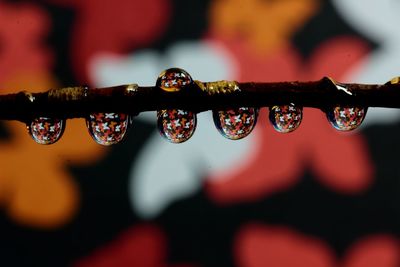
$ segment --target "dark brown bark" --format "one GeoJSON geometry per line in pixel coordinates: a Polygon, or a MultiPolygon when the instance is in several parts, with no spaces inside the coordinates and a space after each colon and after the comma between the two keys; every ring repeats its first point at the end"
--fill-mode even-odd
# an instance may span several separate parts
{"type": "Polygon", "coordinates": [[[74,87],[54,89],[41,93],[34,93],[22,92],[0,96],[0,119],[27,121],[34,117],[40,116],[66,118],[86,117],[89,112],[123,112],[137,114],[143,111],[159,110],[169,108],[180,108],[200,112],[215,109],[225,109],[243,106],[262,107],[281,104],[294,103],[299,106],[319,108],[323,110],[328,107],[337,105],[348,106],[382,107],[395,108],[400,108],[400,84],[394,82],[383,85],[349,84],[336,83],[328,78],[324,78],[319,81],[306,82],[246,83],[238,83],[240,89],[232,92],[210,94],[200,89],[199,85],[206,85],[207,83],[195,83],[182,89],[178,92],[167,92],[157,87],[137,87],[133,85],[126,85],[104,88],[90,89],[86,87],[74,87]]]}

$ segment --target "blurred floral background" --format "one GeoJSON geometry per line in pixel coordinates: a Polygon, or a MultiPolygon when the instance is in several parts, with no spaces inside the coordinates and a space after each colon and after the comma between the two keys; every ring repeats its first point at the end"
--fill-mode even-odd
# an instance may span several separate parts
{"type": "MultiPolygon", "coordinates": [[[[321,110],[305,109],[303,122],[297,131],[286,135],[275,132],[267,120],[267,111],[264,107],[254,132],[241,141],[226,141],[215,128],[210,112],[198,114],[198,127],[192,139],[181,145],[171,144],[162,139],[156,129],[156,115],[152,112],[144,113],[135,118],[127,138],[123,143],[107,148],[98,145],[90,138],[83,119],[68,120],[65,134],[59,142],[50,146],[37,145],[29,136],[23,124],[18,122],[0,122],[0,266],[69,266],[208,267],[315,266],[319,267],[400,266],[400,159],[396,150],[400,147],[400,111],[385,109],[370,109],[361,129],[352,134],[340,134],[332,128],[321,110]]],[[[196,79],[207,81],[226,79],[247,81],[316,80],[328,75],[340,81],[383,83],[400,74],[400,37],[397,33],[399,3],[391,0],[190,0],[113,0],[43,0],[39,1],[0,1],[0,93],[23,90],[42,91],[51,88],[85,84],[98,87],[136,82],[142,85],[154,85],[159,72],[170,67],[184,68],[196,79]]]]}

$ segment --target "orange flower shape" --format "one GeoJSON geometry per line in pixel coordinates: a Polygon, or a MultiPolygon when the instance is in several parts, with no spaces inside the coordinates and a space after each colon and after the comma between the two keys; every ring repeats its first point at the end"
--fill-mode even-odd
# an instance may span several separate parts
{"type": "Polygon", "coordinates": [[[236,43],[244,44],[256,54],[261,56],[273,53],[289,43],[293,35],[318,11],[320,4],[320,0],[298,0],[270,1],[248,0],[244,2],[240,0],[227,0],[223,1],[212,1],[210,11],[211,30],[213,34],[236,43]]]}
{"type": "MultiPolygon", "coordinates": [[[[63,138],[58,143],[51,146],[42,146],[35,143],[27,134],[24,124],[16,122],[5,122],[4,124],[11,137],[10,140],[1,140],[0,145],[0,160],[2,164],[0,175],[0,204],[13,219],[22,224],[38,227],[55,227],[67,222],[72,217],[78,206],[79,192],[72,176],[68,171],[67,164],[84,164],[97,159],[105,151],[91,140],[85,129],[83,121],[68,121],[68,126],[63,138]]],[[[0,3],[0,37],[2,41],[2,52],[0,56],[1,87],[16,90],[28,89],[32,92],[55,87],[56,83],[50,73],[51,51],[40,41],[47,33],[49,26],[47,14],[32,4],[10,4],[0,3]]],[[[3,90],[2,94],[12,92],[3,90]]]]}

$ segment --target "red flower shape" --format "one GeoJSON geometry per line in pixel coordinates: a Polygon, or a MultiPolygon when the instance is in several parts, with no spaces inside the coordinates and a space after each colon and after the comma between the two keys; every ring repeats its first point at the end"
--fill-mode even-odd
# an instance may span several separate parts
{"type": "Polygon", "coordinates": [[[165,23],[171,14],[168,0],[150,0],[146,1],[134,0],[135,1],[128,0],[116,1],[108,0],[102,1],[100,5],[97,0],[78,1],[80,0],[48,0],[51,2],[61,3],[65,5],[72,5],[77,11],[77,16],[71,42],[72,44],[73,66],[77,76],[83,81],[88,81],[88,66],[92,57],[98,53],[104,52],[109,53],[125,53],[136,47],[144,46],[152,41],[164,31],[165,23]]]}
{"type": "Polygon", "coordinates": [[[378,235],[369,237],[362,240],[353,245],[348,251],[344,260],[343,267],[372,267],[376,266],[385,267],[392,267],[400,265],[400,254],[399,252],[400,246],[399,242],[392,237],[387,235],[378,235]]]}
{"type": "Polygon", "coordinates": [[[234,248],[237,262],[239,267],[279,266],[302,267],[310,266],[317,267],[331,267],[335,266],[352,267],[390,267],[399,266],[400,262],[399,249],[399,242],[388,235],[380,235],[370,236],[357,242],[352,245],[341,260],[336,258],[334,253],[327,244],[317,239],[309,237],[286,228],[280,227],[268,227],[256,224],[251,224],[244,227],[237,236],[234,248]]]}
{"type": "Polygon", "coordinates": [[[80,260],[73,265],[76,267],[124,267],[128,266],[143,267],[194,267],[194,265],[188,264],[166,264],[166,256],[167,249],[165,236],[159,228],[151,225],[137,225],[122,233],[115,239],[105,246],[97,249],[90,255],[80,260]]]}
{"type": "MultiPolygon", "coordinates": [[[[255,133],[255,149],[249,152],[253,160],[227,177],[223,174],[214,174],[216,179],[209,179],[207,189],[210,195],[215,201],[223,203],[254,200],[277,191],[284,190],[294,185],[299,179],[306,168],[310,168],[321,182],[334,190],[344,193],[358,193],[368,188],[372,181],[374,170],[364,138],[358,133],[347,134],[339,133],[330,126],[324,114],[317,110],[305,109],[303,121],[298,130],[289,134],[283,134],[275,132],[271,125],[267,125],[267,114],[262,112],[255,133]]],[[[239,66],[243,66],[240,80],[259,81],[294,80],[298,79],[303,80],[318,79],[325,75],[339,79],[366,54],[367,48],[364,43],[356,39],[344,37],[331,40],[319,48],[311,59],[308,64],[302,64],[298,55],[293,49],[284,49],[279,53],[275,53],[265,58],[246,53],[243,47],[230,47],[238,60],[239,66]]]]}
{"type": "Polygon", "coordinates": [[[0,34],[1,38],[0,69],[1,76],[0,81],[4,87],[4,83],[8,84],[10,79],[19,80],[27,75],[30,76],[33,71],[37,74],[42,74],[48,71],[51,65],[52,56],[51,53],[41,40],[46,36],[50,26],[47,13],[36,6],[31,4],[12,4],[0,3],[0,34]]]}
{"type": "Polygon", "coordinates": [[[334,266],[335,260],[334,255],[326,244],[318,240],[299,234],[294,231],[284,228],[270,228],[259,225],[248,225],[239,232],[236,238],[235,247],[235,254],[237,258],[238,267],[248,267],[269,266],[273,267],[278,266],[303,267],[313,266],[314,267],[327,267],[334,266]]]}

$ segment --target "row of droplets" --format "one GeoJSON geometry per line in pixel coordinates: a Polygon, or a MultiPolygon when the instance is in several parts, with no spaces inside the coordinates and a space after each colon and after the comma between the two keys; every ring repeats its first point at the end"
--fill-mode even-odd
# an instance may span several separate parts
{"type": "MultiPolygon", "coordinates": [[[[132,116],[122,113],[103,113],[91,113],[86,119],[86,124],[91,137],[98,143],[105,146],[116,144],[122,141],[126,135],[128,129],[132,124],[132,116]]],[[[228,139],[235,140],[241,139],[249,135],[256,125],[259,112],[259,108],[247,107],[241,107],[236,109],[222,110],[213,110],[213,119],[216,127],[221,134],[228,139]]],[[[195,131],[197,122],[196,113],[188,110],[176,109],[157,110],[157,123],[160,134],[167,140],[173,143],[181,143],[186,141],[192,137],[195,131]]],[[[53,144],[61,138],[65,128],[65,120],[45,117],[40,117],[33,120],[27,124],[28,132],[35,141],[40,144],[53,144]]],[[[269,108],[269,119],[276,131],[283,133],[289,133],[294,131],[300,126],[303,115],[303,108],[292,103],[285,105],[274,106],[269,108]]],[[[367,108],[361,107],[345,107],[337,106],[326,110],[327,119],[335,129],[342,131],[350,131],[355,129],[360,126],[366,115],[367,108]]],[[[192,78],[186,71],[176,68],[172,68],[164,71],[159,75],[156,85],[161,89],[167,92],[177,92],[194,82],[192,78]]]]}

